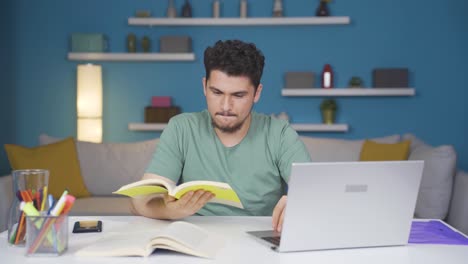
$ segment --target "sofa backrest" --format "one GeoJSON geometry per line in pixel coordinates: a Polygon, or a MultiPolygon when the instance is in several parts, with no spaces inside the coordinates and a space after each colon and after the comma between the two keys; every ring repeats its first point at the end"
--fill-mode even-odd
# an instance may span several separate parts
{"type": "MultiPolygon", "coordinates": [[[[104,196],[108,196],[118,189],[122,186],[141,179],[154,152],[159,139],[150,140],[130,143],[95,143],[79,141],[76,142],[82,177],[89,192],[94,195],[104,196]]],[[[39,139],[41,145],[57,142],[61,139],[42,134],[39,139]]]]}
{"type": "MultiPolygon", "coordinates": [[[[310,137],[306,136],[300,136],[300,138],[304,143],[309,152],[312,162],[323,162],[346,161],[359,161],[360,153],[364,140],[349,140],[329,138],[310,137]]],[[[392,135],[383,137],[373,138],[369,139],[381,143],[396,143],[400,141],[400,135],[396,134],[397,135],[392,135]]]]}
{"type": "MultiPolygon", "coordinates": [[[[93,143],[77,141],[77,149],[82,175],[88,189],[93,195],[108,196],[123,185],[140,180],[150,161],[159,139],[130,143],[93,143]]],[[[424,160],[425,164],[415,212],[415,216],[421,218],[428,218],[443,219],[447,216],[452,192],[452,186],[456,168],[456,153],[452,146],[446,145],[435,147],[426,144],[411,134],[407,134],[402,137],[398,135],[392,135],[384,137],[373,138],[369,139],[381,143],[396,143],[402,140],[412,140],[409,157],[410,160],[424,160]]],[[[358,161],[364,140],[350,140],[300,136],[311,156],[312,162],[358,161]]],[[[61,140],[47,135],[40,135],[40,144],[48,144],[61,140]]]]}

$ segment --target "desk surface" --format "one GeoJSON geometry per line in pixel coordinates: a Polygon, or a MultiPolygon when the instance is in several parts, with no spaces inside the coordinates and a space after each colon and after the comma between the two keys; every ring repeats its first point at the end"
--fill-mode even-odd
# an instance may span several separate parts
{"type": "Polygon", "coordinates": [[[198,225],[208,230],[224,235],[227,243],[214,260],[204,259],[167,251],[157,251],[148,258],[135,257],[127,258],[122,257],[108,258],[86,258],[73,256],[75,252],[82,247],[106,234],[130,223],[137,223],[136,228],[146,228],[150,227],[158,228],[166,226],[169,222],[133,216],[107,217],[69,217],[69,244],[68,251],[60,257],[24,257],[24,248],[8,246],[6,239],[6,232],[0,233],[0,262],[4,264],[11,263],[32,263],[36,264],[73,263],[110,263],[114,264],[123,263],[182,263],[186,264],[195,263],[267,263],[271,264],[280,263],[340,263],[373,264],[377,263],[402,264],[416,263],[433,264],[447,263],[456,264],[467,263],[468,255],[468,246],[438,245],[412,245],[397,247],[317,251],[287,253],[278,253],[273,251],[248,235],[246,231],[271,229],[271,217],[191,217],[184,220],[198,225]],[[70,231],[75,220],[99,219],[103,221],[103,233],[74,234],[70,231]]]}

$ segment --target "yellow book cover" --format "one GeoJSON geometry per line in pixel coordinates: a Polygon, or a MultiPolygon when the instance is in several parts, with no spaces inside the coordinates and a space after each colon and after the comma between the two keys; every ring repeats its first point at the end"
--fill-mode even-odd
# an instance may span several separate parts
{"type": "Polygon", "coordinates": [[[167,193],[172,196],[178,199],[186,193],[190,191],[195,191],[201,189],[211,192],[216,196],[208,202],[219,203],[241,208],[244,208],[238,196],[228,183],[209,181],[190,181],[177,186],[173,184],[173,183],[161,178],[156,179],[145,179],[125,185],[113,193],[133,197],[154,194],[163,194],[167,193]]]}

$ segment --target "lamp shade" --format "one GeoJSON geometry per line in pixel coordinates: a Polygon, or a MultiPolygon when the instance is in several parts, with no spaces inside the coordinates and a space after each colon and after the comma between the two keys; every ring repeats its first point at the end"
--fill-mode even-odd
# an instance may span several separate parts
{"type": "Polygon", "coordinates": [[[102,104],[103,100],[102,77],[102,70],[100,65],[85,64],[87,65],[78,65],[77,72],[77,116],[80,118],[102,118],[102,111],[103,107],[102,104]]]}
{"type": "Polygon", "coordinates": [[[102,119],[100,118],[78,118],[77,126],[78,128],[78,140],[83,141],[99,143],[102,142],[102,119]]]}
{"type": "Polygon", "coordinates": [[[102,77],[102,70],[100,65],[85,64],[87,65],[78,65],[77,70],[77,115],[78,119],[77,124],[77,128],[78,140],[82,141],[95,142],[97,143],[102,142],[102,118],[103,100],[102,77]]]}

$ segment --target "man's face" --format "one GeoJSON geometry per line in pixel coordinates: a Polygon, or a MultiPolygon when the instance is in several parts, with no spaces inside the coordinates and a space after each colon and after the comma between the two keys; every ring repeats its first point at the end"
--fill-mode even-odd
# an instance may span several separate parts
{"type": "Polygon", "coordinates": [[[204,93],[207,101],[207,107],[212,119],[213,125],[220,131],[226,133],[233,133],[242,128],[247,120],[249,120],[251,111],[253,104],[259,100],[262,88],[262,84],[258,86],[256,93],[253,85],[248,77],[240,76],[229,76],[224,72],[217,70],[212,70],[209,79],[203,78],[204,93]]]}

